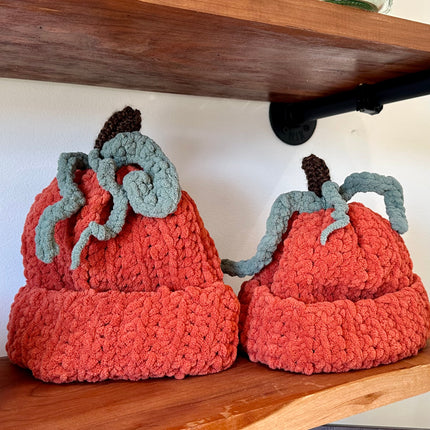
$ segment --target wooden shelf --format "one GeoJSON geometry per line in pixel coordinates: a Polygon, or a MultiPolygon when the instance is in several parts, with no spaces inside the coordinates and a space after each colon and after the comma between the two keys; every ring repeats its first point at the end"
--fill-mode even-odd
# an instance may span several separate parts
{"type": "Polygon", "coordinates": [[[396,18],[312,0],[275,0],[271,1],[227,0],[101,0],[86,2],[71,0],[0,0],[0,44],[0,76],[186,94],[258,100],[294,101],[318,97],[353,88],[360,83],[372,83],[430,68],[430,26],[396,18]]]}
{"type": "MultiPolygon", "coordinates": [[[[354,88],[360,83],[374,83],[430,68],[430,26],[400,19],[338,6],[315,0],[275,0],[271,1],[229,0],[98,0],[87,2],[72,0],[0,0],[0,77],[27,79],[184,94],[268,101],[297,101],[315,98],[354,88]]],[[[240,357],[231,369],[214,375],[187,378],[183,380],[165,379],[136,382],[114,382],[60,385],[46,384],[34,379],[29,372],[12,365],[7,358],[0,358],[0,428],[62,429],[139,428],[164,429],[201,428],[208,429],[271,428],[306,429],[425,392],[430,391],[430,347],[416,357],[373,369],[342,374],[306,376],[271,370],[240,357]]]]}
{"type": "Polygon", "coordinates": [[[239,429],[243,428],[304,430],[416,395],[430,391],[430,344],[418,356],[392,364],[371,369],[340,374],[323,374],[308,376],[271,370],[267,366],[249,362],[245,357],[239,357],[233,367],[221,373],[178,380],[165,378],[134,382],[114,381],[99,383],[77,383],[65,385],[47,384],[34,379],[30,372],[12,365],[7,358],[0,358],[0,426],[1,430],[31,428],[32,430],[52,428],[59,429],[150,429],[239,429]]]}

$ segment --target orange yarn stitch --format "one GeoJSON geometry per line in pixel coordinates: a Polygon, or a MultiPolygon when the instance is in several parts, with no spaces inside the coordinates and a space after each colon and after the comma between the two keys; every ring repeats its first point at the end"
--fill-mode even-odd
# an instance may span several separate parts
{"type": "MultiPolygon", "coordinates": [[[[35,256],[35,228],[45,207],[60,199],[56,178],[36,200],[29,214],[24,228],[22,250],[24,261],[26,279],[33,284],[37,278],[39,284],[48,289],[56,289],[87,290],[91,288],[97,291],[117,290],[126,292],[139,291],[155,291],[161,284],[173,290],[180,290],[189,285],[195,286],[222,280],[222,274],[213,241],[204,227],[195,204],[186,192],[182,191],[182,198],[175,213],[163,218],[152,218],[140,216],[129,210],[127,221],[117,240],[99,241],[92,236],[82,255],[80,266],[74,270],[69,269],[71,261],[71,250],[83,231],[91,221],[105,222],[111,207],[111,195],[98,185],[97,178],[92,169],[78,174],[79,181],[87,202],[78,215],[57,223],[55,237],[61,251],[52,264],[45,264],[35,256]]],[[[135,168],[127,166],[119,170],[119,178],[135,168]]]]}
{"type": "MultiPolygon", "coordinates": [[[[237,356],[239,303],[231,287],[224,284],[219,257],[213,241],[203,224],[194,202],[184,190],[175,212],[163,218],[146,217],[135,213],[129,206],[123,230],[114,238],[103,242],[91,236],[80,257],[80,266],[71,271],[71,251],[85,228],[93,221],[104,225],[112,209],[112,196],[100,186],[95,171],[88,169],[76,171],[75,181],[85,196],[86,204],[78,213],[57,223],[55,229],[55,239],[61,250],[51,263],[45,264],[35,256],[35,229],[45,208],[61,199],[56,179],[36,198],[27,217],[22,238],[22,252],[27,283],[17,294],[10,313],[8,341],[6,348],[12,362],[32,370],[35,377],[52,382],[88,381],[93,382],[108,379],[138,380],[152,377],[198,375],[217,372],[229,368],[237,356]]],[[[117,181],[120,185],[124,176],[137,167],[128,165],[117,171],[117,181]]]]}
{"type": "Polygon", "coordinates": [[[240,343],[251,360],[267,364],[271,368],[307,374],[323,372],[341,372],[391,363],[416,354],[425,346],[430,334],[430,305],[426,291],[419,277],[413,273],[411,259],[403,240],[386,219],[358,203],[351,203],[348,210],[349,224],[332,232],[324,246],[321,242],[321,233],[332,221],[333,209],[324,209],[310,213],[294,213],[271,261],[251,279],[243,283],[239,295],[241,305],[240,320],[240,343]]]}
{"type": "Polygon", "coordinates": [[[419,277],[411,272],[412,262],[400,236],[393,231],[386,220],[359,204],[353,202],[350,207],[351,226],[333,233],[324,248],[319,242],[319,237],[329,215],[326,211],[298,216],[279,247],[273,262],[253,278],[242,285],[239,297],[241,304],[240,327],[240,341],[251,360],[265,363],[270,367],[308,374],[323,372],[341,372],[353,369],[368,368],[397,361],[415,354],[425,345],[430,333],[430,308],[425,290],[419,277]],[[364,237],[369,232],[373,232],[373,239],[364,237]]]}

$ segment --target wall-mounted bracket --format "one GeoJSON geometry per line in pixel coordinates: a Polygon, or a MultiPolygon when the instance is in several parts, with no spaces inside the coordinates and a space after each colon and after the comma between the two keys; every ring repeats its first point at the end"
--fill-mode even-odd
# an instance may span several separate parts
{"type": "Polygon", "coordinates": [[[375,84],[362,84],[352,90],[317,99],[294,103],[283,103],[271,102],[269,112],[269,117],[272,128],[277,137],[284,142],[291,145],[299,145],[310,139],[316,127],[317,120],[323,118],[348,112],[357,111],[367,113],[372,115],[380,113],[384,104],[400,101],[430,94],[430,70],[388,80],[375,84]]]}

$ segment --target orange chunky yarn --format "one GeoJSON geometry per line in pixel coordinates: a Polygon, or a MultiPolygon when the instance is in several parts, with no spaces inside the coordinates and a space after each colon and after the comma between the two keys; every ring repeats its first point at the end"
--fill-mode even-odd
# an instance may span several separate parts
{"type": "MultiPolygon", "coordinates": [[[[262,362],[273,368],[308,374],[323,372],[341,372],[391,363],[416,354],[425,345],[430,333],[430,306],[427,294],[419,277],[413,273],[411,259],[402,238],[387,220],[357,202],[345,206],[349,220],[346,225],[331,232],[324,245],[320,234],[333,223],[334,208],[324,208],[309,212],[291,210],[292,214],[280,239],[271,261],[250,280],[243,283],[239,296],[241,304],[240,325],[240,342],[251,360],[262,362]]],[[[234,263],[223,260],[223,267],[232,273],[235,263],[239,268],[248,262],[234,263]]],[[[299,198],[308,197],[318,201],[317,196],[305,193],[299,198]]],[[[387,182],[384,177],[384,192],[388,191],[387,182]]]]}
{"type": "MultiPolygon", "coordinates": [[[[105,226],[114,205],[111,194],[100,185],[97,174],[91,169],[81,169],[76,172],[74,180],[85,197],[85,205],[75,214],[55,224],[55,239],[60,252],[47,265],[36,256],[36,228],[46,208],[61,200],[57,178],[36,198],[27,218],[22,239],[22,251],[27,284],[17,293],[10,315],[7,351],[12,362],[32,370],[35,377],[52,382],[88,381],[93,382],[108,379],[138,380],[152,377],[198,375],[217,372],[228,368],[235,361],[238,339],[239,303],[232,289],[223,283],[219,257],[213,241],[204,226],[195,204],[186,192],[182,191],[175,212],[160,218],[143,216],[128,207],[123,228],[115,238],[100,240],[91,236],[81,252],[79,265],[71,271],[73,248],[91,221],[105,226]]],[[[117,183],[122,184],[128,174],[140,170],[134,165],[125,165],[116,172],[117,183]]]]}

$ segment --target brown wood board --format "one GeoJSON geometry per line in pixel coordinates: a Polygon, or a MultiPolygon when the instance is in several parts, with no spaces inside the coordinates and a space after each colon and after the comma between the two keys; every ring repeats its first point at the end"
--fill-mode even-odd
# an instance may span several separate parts
{"type": "Polygon", "coordinates": [[[33,378],[30,372],[12,365],[7,358],[0,358],[0,426],[3,430],[31,428],[35,430],[48,428],[89,430],[102,429],[187,429],[191,428],[214,429],[238,429],[242,428],[304,430],[416,395],[430,391],[430,345],[416,356],[396,363],[371,369],[337,374],[321,374],[309,376],[270,369],[263,365],[251,362],[241,355],[231,369],[213,375],[190,377],[180,380],[165,378],[137,382],[113,381],[98,383],[77,383],[62,385],[44,383],[33,378]]]}
{"type": "Polygon", "coordinates": [[[0,77],[6,77],[197,95],[255,100],[294,101],[318,97],[353,88],[360,83],[372,83],[430,68],[430,26],[409,21],[325,3],[317,0],[236,1],[218,0],[193,1],[153,0],[100,0],[88,2],[40,0],[0,1],[0,77]]]}

